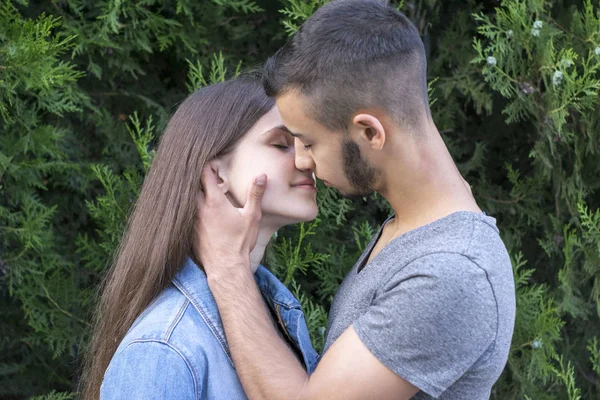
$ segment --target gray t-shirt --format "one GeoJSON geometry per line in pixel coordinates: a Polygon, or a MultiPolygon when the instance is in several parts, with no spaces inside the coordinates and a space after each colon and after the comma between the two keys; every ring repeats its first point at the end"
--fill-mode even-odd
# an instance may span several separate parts
{"type": "Polygon", "coordinates": [[[498,232],[494,218],[471,212],[457,212],[395,238],[366,265],[364,264],[381,233],[376,234],[360,258],[344,280],[332,304],[325,346],[325,352],[352,323],[360,339],[378,360],[401,377],[422,390],[412,399],[474,400],[490,398],[490,391],[506,364],[513,331],[515,315],[515,300],[514,281],[510,258],[498,232]]]}

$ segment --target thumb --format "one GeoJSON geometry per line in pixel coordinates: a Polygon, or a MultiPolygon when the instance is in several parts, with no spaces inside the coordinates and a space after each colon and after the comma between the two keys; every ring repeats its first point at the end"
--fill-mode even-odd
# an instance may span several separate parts
{"type": "Polygon", "coordinates": [[[263,174],[254,179],[254,181],[250,188],[248,193],[248,197],[244,209],[251,214],[257,213],[257,215],[260,215],[262,197],[263,197],[266,188],[267,176],[263,174]]]}

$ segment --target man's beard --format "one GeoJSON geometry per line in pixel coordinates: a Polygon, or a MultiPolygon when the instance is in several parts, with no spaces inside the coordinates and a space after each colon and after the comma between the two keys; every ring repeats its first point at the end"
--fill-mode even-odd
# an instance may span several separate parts
{"type": "Polygon", "coordinates": [[[342,141],[342,152],[343,170],[344,174],[353,188],[353,191],[348,193],[341,192],[342,196],[352,199],[359,199],[367,196],[373,193],[375,181],[379,174],[378,170],[368,164],[366,160],[362,158],[358,145],[350,139],[344,138],[342,141]]]}

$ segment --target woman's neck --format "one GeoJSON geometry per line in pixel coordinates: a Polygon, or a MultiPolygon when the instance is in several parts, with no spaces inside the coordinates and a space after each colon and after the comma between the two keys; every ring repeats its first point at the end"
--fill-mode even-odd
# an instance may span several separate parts
{"type": "Polygon", "coordinates": [[[276,231],[277,230],[272,228],[266,227],[261,225],[258,235],[256,244],[254,248],[250,254],[250,263],[253,274],[257,269],[260,263],[264,256],[265,250],[271,238],[276,231]]]}

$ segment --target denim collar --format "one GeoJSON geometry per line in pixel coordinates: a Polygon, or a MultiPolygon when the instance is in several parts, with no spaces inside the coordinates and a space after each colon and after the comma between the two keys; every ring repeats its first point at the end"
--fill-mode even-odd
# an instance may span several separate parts
{"type": "Polygon", "coordinates": [[[278,305],[287,309],[296,309],[301,310],[301,306],[296,298],[279,279],[274,276],[268,269],[261,265],[259,265],[255,273],[255,279],[260,290],[269,306],[273,309],[278,305]]]}
{"type": "MultiPolygon", "coordinates": [[[[229,348],[225,338],[225,333],[216,302],[210,290],[205,272],[196,265],[189,257],[173,279],[173,284],[179,289],[195,308],[212,332],[233,365],[229,348]]],[[[269,271],[260,264],[255,274],[255,279],[264,299],[273,311],[277,310],[278,316],[282,307],[286,312],[293,309],[301,311],[301,305],[289,290],[269,271]]]]}

